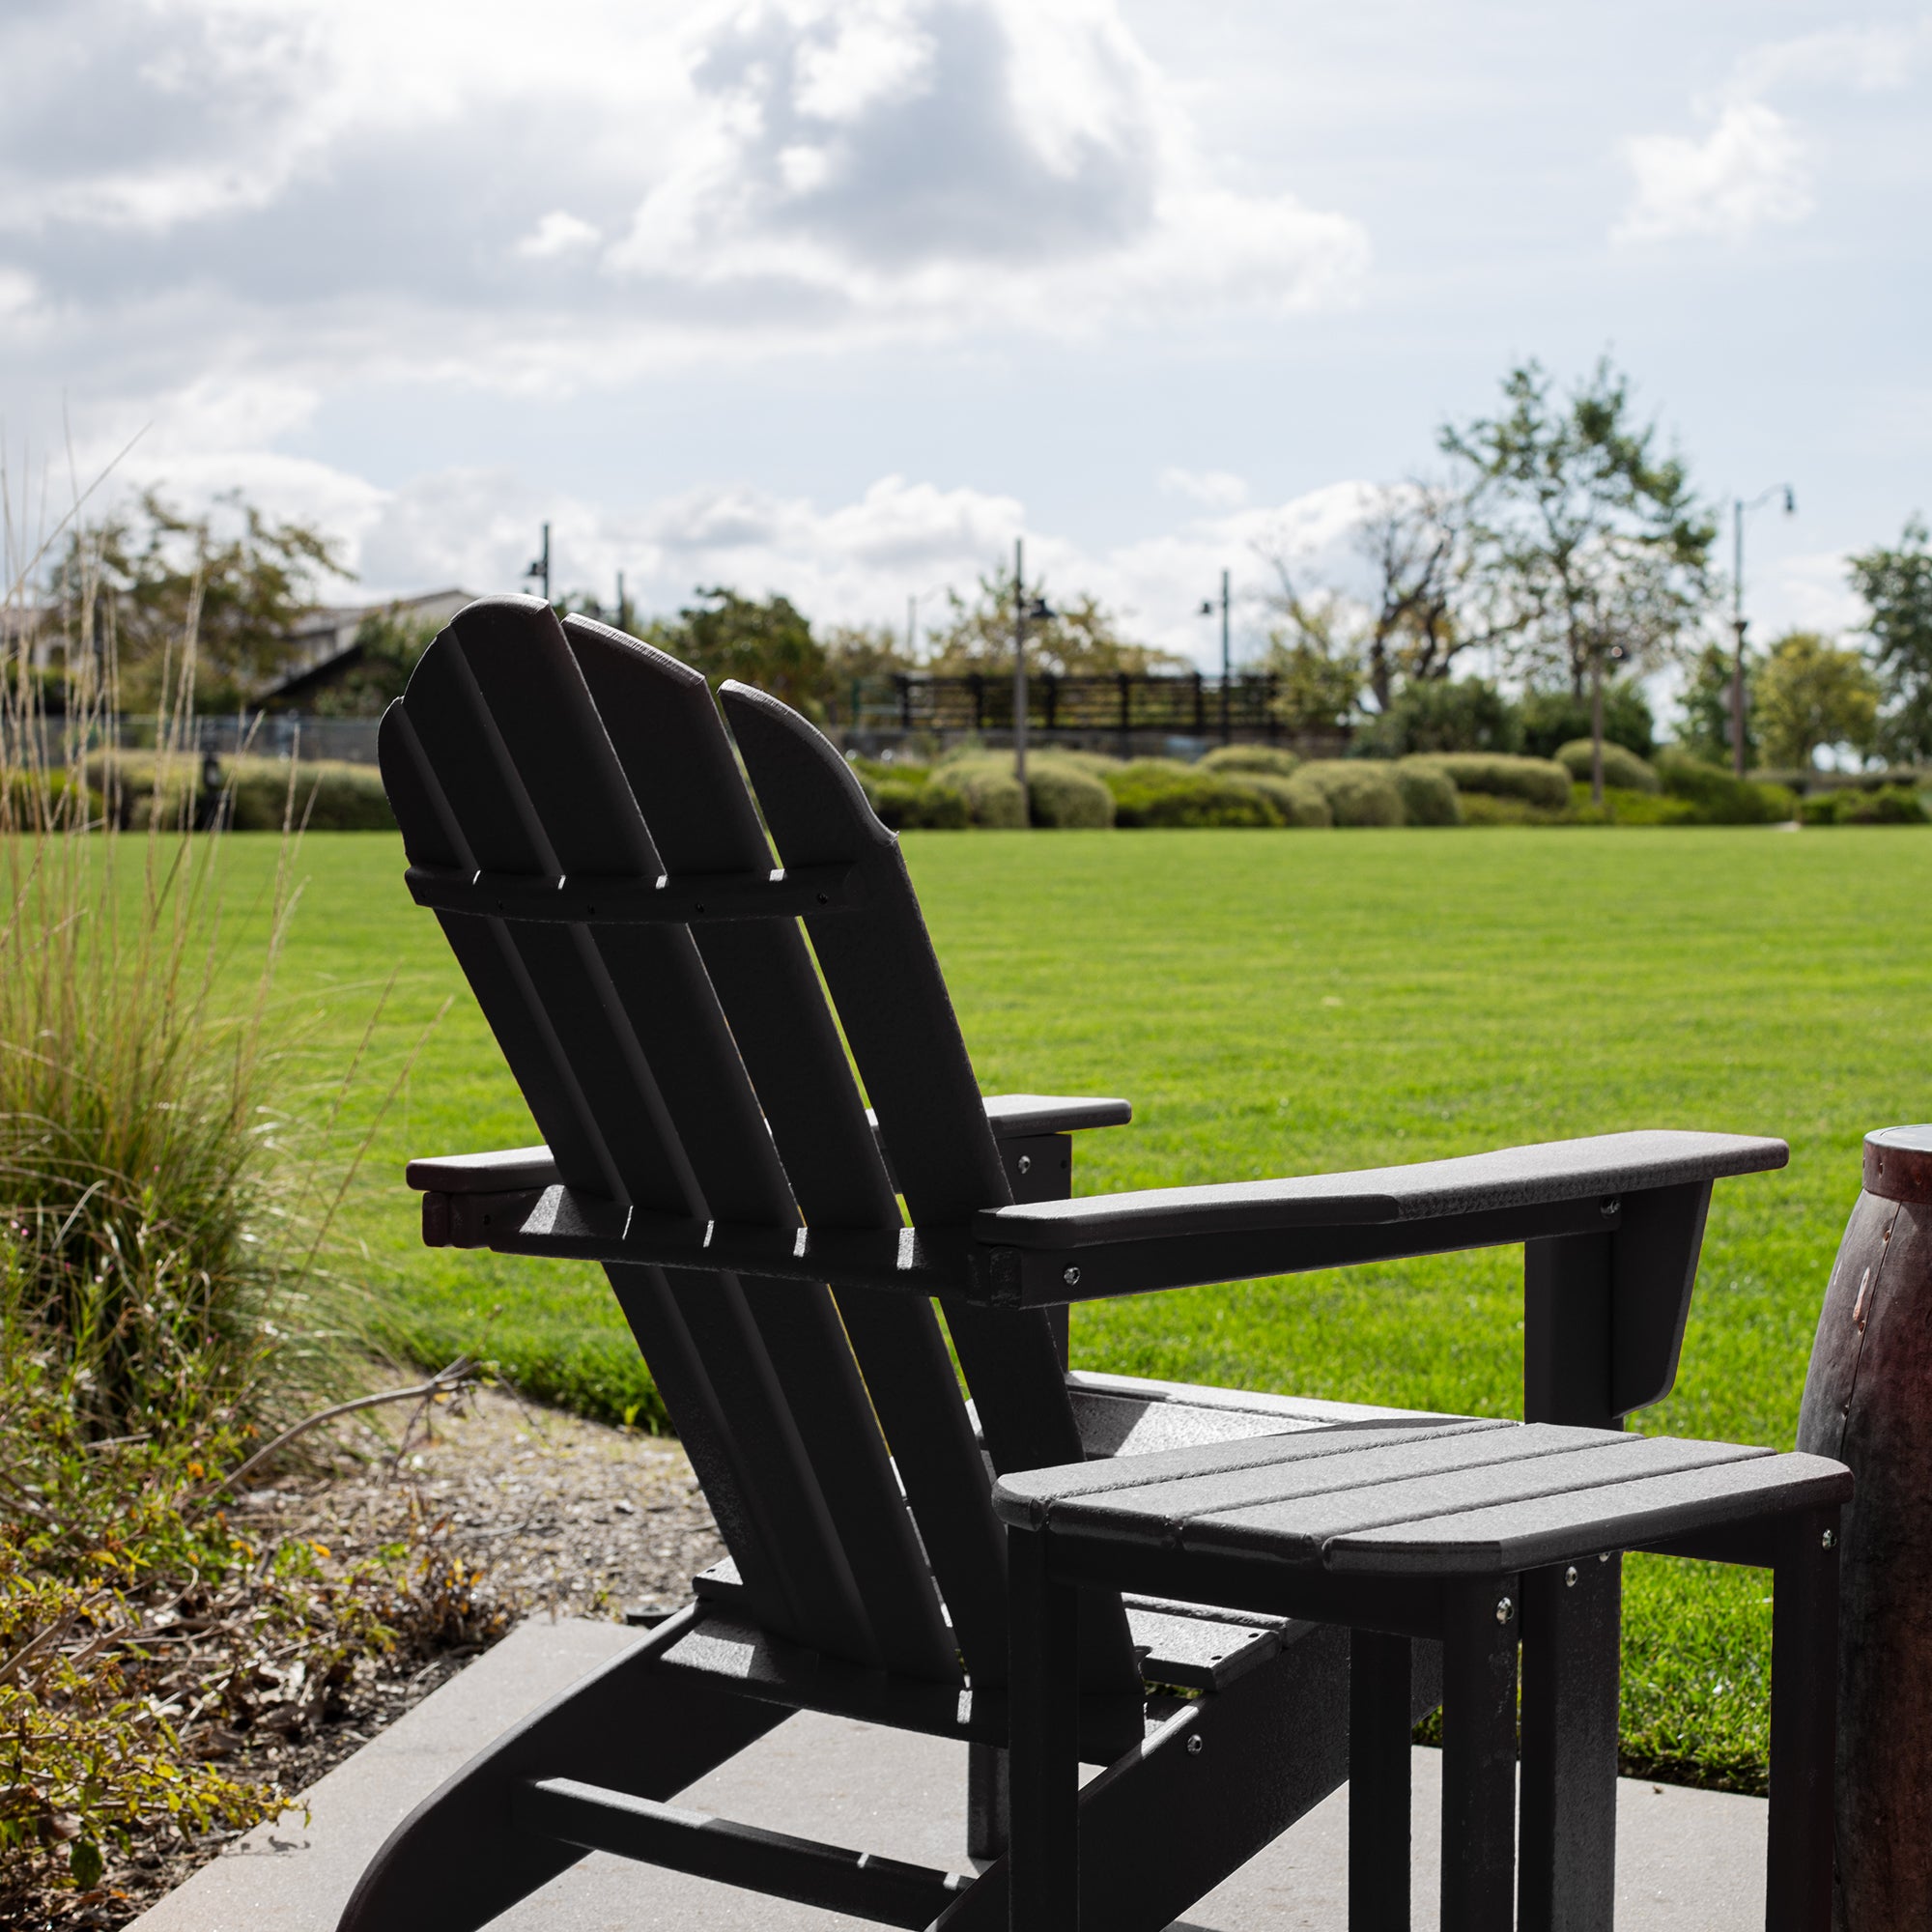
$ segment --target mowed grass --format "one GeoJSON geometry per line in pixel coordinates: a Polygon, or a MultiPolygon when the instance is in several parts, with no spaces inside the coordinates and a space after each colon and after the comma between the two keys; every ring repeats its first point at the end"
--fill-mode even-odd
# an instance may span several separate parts
{"type": "MultiPolygon", "coordinates": [[[[1647,1124],[1781,1134],[1793,1145],[1787,1171],[1718,1185],[1678,1389],[1637,1428],[1790,1445],[1819,1298],[1859,1180],[1859,1139],[1870,1126],[1932,1118],[1924,1001],[1932,831],[1848,828],[1792,834],[1762,830],[1366,832],[1303,837],[1235,832],[911,835],[905,844],[984,1090],[1122,1094],[1135,1103],[1134,1126],[1082,1138],[1075,1162],[1078,1192],[1342,1169],[1647,1124]]],[[[390,1331],[425,1359],[466,1349],[495,1357],[532,1390],[604,1414],[650,1419],[651,1390],[595,1272],[421,1248],[398,1171],[405,1154],[519,1145],[535,1133],[429,917],[409,904],[393,838],[350,835],[308,839],[300,865],[309,881],[285,981],[324,1046],[360,1032],[374,985],[396,974],[373,1065],[380,1071],[452,992],[458,996],[378,1141],[353,1216],[390,1331]]],[[[1520,1413],[1520,1257],[1514,1249],[1166,1295],[1076,1310],[1073,1352],[1081,1367],[1497,1415],[1520,1413]]],[[[1764,1574],[1632,1559],[1626,1608],[1625,1746],[1632,1764],[1748,1788],[1763,1777],[1770,1612],[1764,1574]]],[[[272,840],[235,840],[238,908],[270,867],[272,840]]]]}

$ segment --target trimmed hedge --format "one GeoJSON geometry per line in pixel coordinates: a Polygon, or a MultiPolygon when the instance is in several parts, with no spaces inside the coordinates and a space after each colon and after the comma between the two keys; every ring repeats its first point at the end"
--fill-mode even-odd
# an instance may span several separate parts
{"type": "MultiPolygon", "coordinates": [[[[1605,786],[1633,792],[1662,793],[1663,783],[1654,766],[1629,749],[1606,739],[1603,747],[1603,774],[1605,786]]],[[[1554,754],[1556,761],[1564,765],[1573,780],[1588,784],[1592,767],[1592,741],[1578,738],[1561,746],[1554,754]]]]}
{"type": "Polygon", "coordinates": [[[1301,768],[1303,761],[1293,753],[1272,746],[1230,744],[1209,750],[1199,761],[1199,768],[1225,774],[1257,775],[1279,779],[1290,779],[1301,768]]]}
{"type": "Polygon", "coordinates": [[[1009,764],[993,762],[980,755],[972,759],[958,759],[936,767],[925,787],[929,794],[953,793],[963,802],[969,824],[984,829],[1021,829],[1027,822],[1027,800],[1009,764]]]}
{"type": "Polygon", "coordinates": [[[1555,761],[1500,753],[1435,753],[1422,755],[1409,762],[1433,768],[1447,777],[1460,794],[1483,794],[1499,798],[1514,798],[1546,810],[1562,811],[1570,803],[1571,775],[1565,767],[1555,761]]]}
{"type": "Polygon", "coordinates": [[[1057,829],[1109,829],[1117,822],[1114,795],[1097,776],[1055,759],[1042,759],[1037,764],[1029,759],[1027,791],[1030,820],[1036,826],[1057,829]]]}
{"type": "Polygon", "coordinates": [[[1315,760],[1303,766],[1298,778],[1319,787],[1327,801],[1335,825],[1344,827],[1399,826],[1406,822],[1402,794],[1386,764],[1375,761],[1315,760]]]}
{"type": "Polygon", "coordinates": [[[1299,775],[1287,779],[1261,773],[1239,772],[1229,775],[1231,781],[1256,791],[1272,803],[1287,827],[1306,829],[1331,828],[1335,821],[1328,800],[1321,787],[1299,775]]]}
{"type": "Polygon", "coordinates": [[[1124,763],[1105,776],[1116,806],[1116,824],[1124,827],[1277,827],[1286,822],[1280,810],[1257,785],[1220,778],[1179,761],[1150,758],[1124,763]]]}
{"type": "MultiPolygon", "coordinates": [[[[315,831],[392,831],[397,828],[377,767],[340,761],[303,760],[295,765],[294,822],[315,831]]],[[[230,824],[238,831],[279,831],[290,809],[290,762],[264,756],[232,754],[219,757],[223,787],[231,798],[230,824]]],[[[129,826],[144,827],[155,810],[159,762],[154,753],[93,753],[86,763],[90,787],[102,793],[129,826]]],[[[167,758],[160,808],[163,823],[177,823],[200,802],[201,760],[198,755],[178,754],[167,758]]]]}
{"type": "Polygon", "coordinates": [[[1869,791],[1850,788],[1828,790],[1802,801],[1803,822],[1807,825],[1923,824],[1929,817],[1919,794],[1910,787],[1895,785],[1869,791]]]}
{"type": "Polygon", "coordinates": [[[1393,765],[1392,776],[1402,801],[1406,823],[1414,826],[1456,826],[1463,822],[1458,792],[1450,779],[1438,768],[1422,761],[1404,759],[1393,765]]]}
{"type": "Polygon", "coordinates": [[[1679,750],[1665,750],[1655,761],[1665,794],[1688,801],[1695,809],[1696,822],[1708,824],[1765,824],[1786,822],[1798,816],[1798,799],[1787,787],[1736,779],[1732,774],[1679,750]]]}

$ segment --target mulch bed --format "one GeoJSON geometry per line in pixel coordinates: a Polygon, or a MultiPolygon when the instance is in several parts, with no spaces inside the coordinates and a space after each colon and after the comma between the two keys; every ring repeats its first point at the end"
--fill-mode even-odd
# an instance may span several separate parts
{"type": "MultiPolygon", "coordinates": [[[[427,1411],[395,1452],[373,1461],[342,1461],[325,1474],[295,1475],[240,1496],[229,1515],[236,1527],[265,1548],[295,1539],[318,1545],[330,1563],[349,1563],[405,1539],[482,1576],[473,1592],[484,1607],[445,1649],[365,1659],[322,1710],[289,1725],[290,1707],[271,1698],[248,1729],[221,1733],[201,1749],[238,1779],[303,1791],[458,1671],[493,1639],[528,1614],[622,1620],[628,1612],[668,1609],[689,1599],[691,1577],[724,1553],[707,1506],[678,1444],[532,1406],[500,1389],[482,1389],[427,1411]]],[[[61,1916],[59,1925],[122,1926],[221,1850],[229,1834],[213,1833],[191,1845],[153,1843],[129,1861],[111,1860],[104,1895],[61,1916]]]]}

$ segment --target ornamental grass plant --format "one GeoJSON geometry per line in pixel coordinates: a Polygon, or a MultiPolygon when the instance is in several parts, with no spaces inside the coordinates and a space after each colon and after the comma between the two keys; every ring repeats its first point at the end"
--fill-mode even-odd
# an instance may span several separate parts
{"type": "Polygon", "coordinates": [[[54,624],[30,608],[26,587],[43,551],[21,557],[10,518],[0,689],[0,1924],[118,1923],[116,1860],[273,1817],[285,1794],[217,1768],[258,1721],[290,1732],[312,1722],[410,1624],[469,1586],[414,1547],[346,1567],[304,1546],[257,1548],[229,1525],[229,1485],[368,1372],[327,1261],[335,1218],[360,1160],[346,1105],[376,1019],[342,1071],[319,1083],[274,981],[292,913],[301,827],[295,764],[282,776],[281,838],[266,906],[224,906],[224,853],[235,799],[204,794],[192,706],[198,606],[169,648],[142,812],[69,777],[115,757],[115,627],[98,570],[81,569],[54,624]],[[50,660],[65,705],[45,703],[50,660]]]}

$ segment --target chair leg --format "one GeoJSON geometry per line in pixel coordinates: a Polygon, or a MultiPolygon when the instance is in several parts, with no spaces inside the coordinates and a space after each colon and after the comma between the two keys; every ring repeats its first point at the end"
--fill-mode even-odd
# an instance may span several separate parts
{"type": "Polygon", "coordinates": [[[1442,1849],[1440,1924],[1443,1932],[1512,1932],[1514,1913],[1517,1688],[1517,1645],[1520,1626],[1519,1582],[1514,1576],[1454,1584],[1445,1592],[1444,1647],[1442,1849]]]}
{"type": "Polygon", "coordinates": [[[1791,1515],[1778,1526],[1774,1589],[1770,1815],[1766,1904],[1766,1932],[1825,1932],[1831,1923],[1833,1861],[1833,1789],[1837,1720],[1839,1511],[1835,1508],[1791,1515]]]}
{"type": "Polygon", "coordinates": [[[1009,1529],[1010,1841],[1008,1855],[1009,1932],[1073,1932],[1078,1923],[1078,1802],[1079,1775],[1078,1588],[1052,1578],[1048,1565],[1046,1533],[1009,1529]]]}
{"type": "Polygon", "coordinates": [[[1349,1932],[1408,1932],[1410,1887],[1411,1644],[1407,1638],[1356,1628],[1350,1634],[1349,1764],[1349,1932]]]}
{"type": "Polygon", "coordinates": [[[983,1863],[991,1863],[1006,1853],[1009,1839],[1010,1787],[1009,1752],[1002,1747],[975,1743],[968,1747],[967,1855],[971,1860],[983,1863]]]}
{"type": "Polygon", "coordinates": [[[1616,1794],[1620,1664],[1621,1556],[1613,1554],[1523,1575],[1521,1654],[1521,1806],[1519,1863],[1519,1926],[1521,1932],[1611,1932],[1614,1920],[1616,1794]]]}

